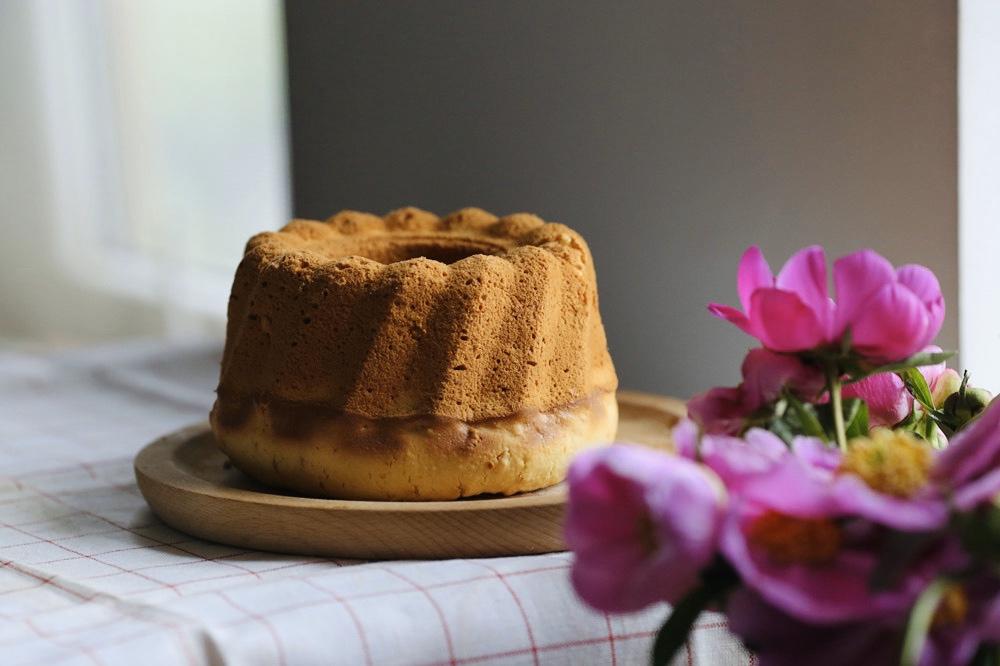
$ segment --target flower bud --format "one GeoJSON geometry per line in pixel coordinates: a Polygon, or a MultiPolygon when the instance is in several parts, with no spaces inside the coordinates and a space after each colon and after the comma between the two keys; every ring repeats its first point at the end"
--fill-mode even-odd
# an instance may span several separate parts
{"type": "Polygon", "coordinates": [[[945,401],[943,411],[952,421],[959,428],[974,418],[985,409],[992,399],[992,395],[984,389],[967,387],[964,391],[960,390],[950,395],[945,401]]]}
{"type": "Polygon", "coordinates": [[[934,406],[939,409],[943,408],[945,400],[953,394],[959,391],[962,383],[962,377],[956,370],[949,368],[942,373],[933,384],[932,396],[934,406]]]}

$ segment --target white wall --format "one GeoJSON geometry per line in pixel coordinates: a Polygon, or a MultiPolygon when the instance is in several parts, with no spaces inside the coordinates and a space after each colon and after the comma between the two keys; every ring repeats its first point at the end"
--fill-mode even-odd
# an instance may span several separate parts
{"type": "Polygon", "coordinates": [[[960,15],[960,78],[959,83],[960,129],[960,212],[961,344],[963,360],[973,373],[973,382],[1000,392],[1000,252],[1000,37],[1000,4],[992,0],[962,0],[960,15]]]}

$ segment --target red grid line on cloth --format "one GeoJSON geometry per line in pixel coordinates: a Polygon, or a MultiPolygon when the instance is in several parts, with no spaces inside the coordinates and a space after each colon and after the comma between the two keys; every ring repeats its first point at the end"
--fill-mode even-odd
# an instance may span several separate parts
{"type": "MultiPolygon", "coordinates": [[[[27,569],[22,568],[11,561],[3,561],[0,565],[39,581],[39,587],[50,587],[85,603],[90,603],[100,599],[106,599],[112,602],[116,601],[115,597],[102,593],[96,593],[89,595],[80,592],[59,582],[56,576],[44,578],[27,569]]],[[[176,622],[164,620],[159,621],[133,613],[127,613],[119,606],[114,606],[124,615],[134,620],[147,623],[166,628],[171,631],[178,637],[180,646],[191,666],[197,666],[197,660],[182,630],[176,622]]],[[[33,618],[39,615],[35,614],[32,618],[28,618],[23,622],[42,638],[48,640],[58,647],[66,649],[77,649],[86,653],[93,650],[81,645],[72,646],[64,645],[56,641],[53,637],[42,634],[32,622],[33,618]]],[[[100,663],[95,654],[92,658],[96,663],[100,663]]]]}
{"type": "MultiPolygon", "coordinates": [[[[171,545],[170,547],[186,555],[190,555],[197,558],[180,562],[174,562],[155,564],[131,568],[127,571],[134,573],[160,568],[183,566],[209,562],[213,562],[228,566],[232,563],[220,561],[246,555],[251,551],[240,552],[210,557],[197,556],[190,552],[171,545]]],[[[157,545],[155,546],[140,546],[132,548],[119,549],[123,551],[138,550],[151,550],[169,547],[165,545],[157,545]]],[[[84,580],[90,580],[111,577],[119,574],[115,573],[104,573],[80,578],[84,580]]],[[[259,579],[259,574],[244,567],[235,567],[243,571],[242,575],[252,574],[259,579]]],[[[75,559],[73,558],[66,558],[43,562],[37,564],[50,564],[75,559]]],[[[108,551],[114,553],[119,551],[108,551]]]]}
{"type": "Polygon", "coordinates": [[[535,666],[539,666],[539,657],[538,650],[531,624],[529,620],[522,601],[510,583],[500,571],[484,562],[470,560],[465,561],[487,569],[493,573],[509,592],[515,604],[524,623],[529,641],[533,662],[535,666]]]}
{"type": "MultiPolygon", "coordinates": [[[[158,581],[135,570],[131,570],[112,563],[102,561],[94,557],[68,547],[43,538],[42,542],[47,543],[77,556],[77,557],[66,558],[67,560],[84,559],[117,569],[121,573],[129,573],[140,577],[170,589],[178,596],[182,596],[180,592],[171,584],[158,581]]],[[[20,528],[11,528],[11,526],[4,523],[0,522],[0,526],[7,527],[33,538],[40,538],[20,528]]]]}
{"type": "MultiPolygon", "coordinates": [[[[154,550],[170,548],[184,552],[175,546],[180,544],[193,543],[200,543],[196,540],[186,538],[179,541],[152,545],[139,545],[108,550],[90,554],[95,557],[124,552],[142,550],[154,550]]],[[[87,536],[92,536],[104,534],[113,534],[120,530],[109,530],[109,531],[56,539],[51,540],[54,542],[71,539],[77,539],[87,536]]],[[[71,558],[61,558],[35,563],[39,565],[54,563],[64,561],[71,558]]],[[[247,553],[237,553],[211,558],[205,558],[206,561],[212,561],[226,557],[241,555],[247,553]]],[[[33,545],[44,541],[41,540],[18,545],[33,545]]],[[[153,565],[150,567],[144,567],[139,569],[150,568],[158,566],[172,566],[173,564],[168,565],[153,565]]]]}
{"type": "MultiPolygon", "coordinates": [[[[607,637],[602,636],[588,639],[580,639],[544,645],[537,647],[538,652],[543,653],[601,644],[607,642],[607,637]]],[[[517,649],[458,659],[455,663],[459,665],[478,663],[502,658],[520,656],[530,653],[530,648],[517,649]]],[[[655,635],[656,631],[646,631],[617,635],[617,641],[623,641],[637,639],[650,638],[655,635]]],[[[446,662],[434,662],[426,666],[441,666],[446,662]]]]}
{"type": "MultiPolygon", "coordinates": [[[[170,585],[178,590],[184,586],[211,582],[231,578],[244,576],[247,574],[235,573],[175,583],[170,585]]],[[[137,596],[164,589],[166,585],[157,581],[154,586],[125,593],[116,593],[115,598],[124,599],[130,597],[137,596]]],[[[276,571],[325,562],[327,560],[314,560],[289,564],[261,570],[260,573],[264,574],[276,571]]],[[[37,618],[51,612],[57,612],[64,609],[58,608],[34,612],[33,617],[37,618]]],[[[76,630],[90,630],[113,624],[114,620],[91,627],[82,627],[76,630]]],[[[20,588],[12,592],[20,592],[44,586],[41,583],[24,588],[20,588]]],[[[108,595],[95,595],[91,598],[103,597],[108,595]]],[[[250,620],[244,619],[232,624],[250,620]]],[[[57,578],[57,576],[52,576],[49,580],[57,578]]]]}
{"type": "Polygon", "coordinates": [[[274,626],[267,617],[246,609],[232,600],[225,591],[220,591],[216,594],[231,606],[238,611],[243,613],[259,623],[265,628],[272,637],[276,650],[278,658],[277,662],[279,666],[285,666],[287,663],[284,646],[279,634],[274,626]]]}
{"type": "Polygon", "coordinates": [[[609,645],[611,660],[611,666],[617,666],[616,640],[611,622],[611,618],[609,613],[605,612],[604,615],[608,633],[607,636],[609,645]]]}
{"type": "Polygon", "coordinates": [[[366,666],[373,666],[373,661],[371,651],[366,634],[358,616],[353,608],[348,601],[341,596],[306,577],[302,577],[298,579],[311,587],[328,595],[335,601],[342,605],[345,611],[349,615],[358,635],[366,666]]]}
{"type": "MultiPolygon", "coordinates": [[[[539,646],[535,649],[540,653],[563,650],[578,647],[583,647],[591,645],[597,645],[610,641],[607,636],[567,641],[539,646]]],[[[456,659],[458,665],[475,663],[508,657],[525,655],[531,652],[530,647],[456,659]]],[[[615,636],[615,641],[624,641],[645,638],[652,638],[658,632],[657,631],[635,632],[615,636]]],[[[708,629],[727,628],[727,622],[715,622],[706,624],[695,625],[693,631],[708,629]]],[[[426,666],[442,666],[445,662],[434,662],[426,666]]],[[[756,663],[756,658],[751,654],[750,661],[751,666],[756,663]]]]}
{"type": "MultiPolygon", "coordinates": [[[[81,510],[81,513],[91,516],[132,534],[149,540],[164,546],[172,545],[162,540],[139,533],[134,529],[124,525],[119,524],[105,517],[88,510],[81,510]]],[[[35,492],[41,496],[73,509],[77,509],[58,496],[48,493],[37,488],[30,488],[35,492]]],[[[220,563],[226,566],[236,568],[256,577],[259,578],[259,575],[251,569],[231,563],[220,563]]],[[[173,546],[179,550],[199,559],[206,559],[194,552],[173,546]]]]}
{"type": "Polygon", "coordinates": [[[457,662],[455,656],[453,641],[451,635],[447,622],[442,609],[438,603],[430,593],[429,589],[418,584],[414,581],[406,576],[386,567],[379,567],[383,570],[409,584],[425,596],[433,608],[440,620],[444,635],[449,658],[449,665],[454,666],[457,662]]]}
{"type": "MultiPolygon", "coordinates": [[[[420,589],[412,589],[408,588],[356,594],[342,597],[347,602],[383,597],[397,596],[402,593],[420,593],[420,589]]],[[[424,585],[424,589],[433,590],[464,585],[469,583],[495,579],[494,575],[484,575],[424,585]]],[[[299,602],[287,606],[270,609],[270,614],[276,615],[328,604],[328,600],[317,601],[299,602]]],[[[521,575],[567,569],[568,565],[539,567],[518,571],[509,572],[503,575],[510,577],[521,575]]],[[[229,627],[234,626],[249,620],[242,619],[229,622],[223,626],[229,627]]],[[[297,575],[294,579],[308,584],[313,582],[308,578],[297,575]]],[[[392,573],[383,567],[373,567],[381,571],[392,573]]]]}
{"type": "MultiPolygon", "coordinates": [[[[111,618],[105,621],[91,625],[78,626],[72,629],[63,630],[64,634],[76,633],[84,631],[94,631],[115,625],[118,621],[117,618],[111,618]]],[[[115,597],[110,597],[103,594],[94,594],[88,599],[84,599],[85,603],[94,600],[104,598],[124,598],[128,596],[143,594],[163,589],[163,584],[157,584],[156,586],[136,591],[130,594],[119,594],[115,597]]],[[[236,577],[244,574],[230,574],[226,575],[178,583],[174,583],[174,587],[180,588],[186,585],[215,581],[220,579],[236,577]]],[[[262,570],[261,573],[268,573],[274,571],[320,562],[318,561],[288,565],[262,570]]],[[[54,608],[43,611],[34,612],[32,617],[36,619],[48,613],[58,612],[64,610],[63,608],[54,608]]],[[[42,587],[45,583],[40,583],[27,588],[21,588],[20,591],[42,587]]],[[[253,618],[248,617],[229,624],[252,621],[253,618]]],[[[0,647],[16,643],[16,641],[12,641],[7,643],[0,643],[0,647]]],[[[45,580],[54,580],[57,576],[53,576],[45,580]]],[[[306,580],[297,577],[296,580],[306,580]]],[[[14,620],[16,619],[8,616],[9,619],[14,620]]],[[[310,605],[319,605],[317,604],[307,604],[310,605]]],[[[22,618],[20,621],[25,622],[22,618]]]]}

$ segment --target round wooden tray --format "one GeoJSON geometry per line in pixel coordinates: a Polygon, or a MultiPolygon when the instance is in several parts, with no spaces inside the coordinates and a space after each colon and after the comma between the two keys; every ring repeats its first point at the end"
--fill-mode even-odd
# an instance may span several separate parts
{"type": "MultiPolygon", "coordinates": [[[[256,483],[231,466],[225,455],[218,450],[207,424],[199,424],[174,432],[148,445],[137,455],[134,464],[138,487],[154,512],[166,523],[179,530],[204,539],[257,550],[347,558],[378,559],[476,557],[544,553],[563,550],[562,522],[566,500],[565,484],[510,497],[486,497],[449,501],[411,502],[346,501],[292,496],[256,483]]],[[[624,390],[618,394],[620,418],[618,440],[669,448],[669,429],[684,412],[683,403],[675,399],[624,390]]]]}

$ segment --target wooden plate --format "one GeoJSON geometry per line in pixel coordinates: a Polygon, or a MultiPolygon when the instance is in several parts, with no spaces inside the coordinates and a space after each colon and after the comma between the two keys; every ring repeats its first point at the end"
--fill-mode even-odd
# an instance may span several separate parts
{"type": "MultiPolygon", "coordinates": [[[[542,553],[563,550],[562,521],[566,499],[565,485],[509,497],[485,497],[451,501],[393,502],[332,500],[293,496],[259,485],[233,468],[215,445],[207,424],[199,424],[175,432],[149,444],[137,455],[134,464],[138,486],[153,511],[170,526],[200,538],[251,549],[346,558],[377,559],[476,557],[542,553]]],[[[685,411],[681,401],[655,395],[624,391],[618,394],[620,413],[619,440],[669,448],[669,429],[685,411]]]]}

